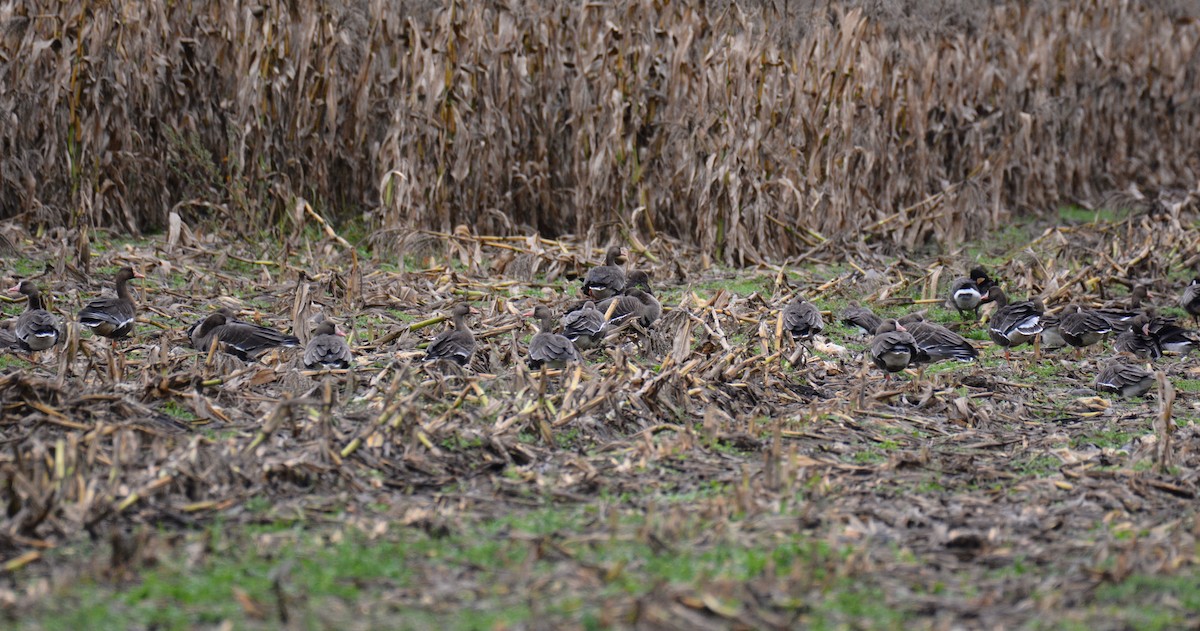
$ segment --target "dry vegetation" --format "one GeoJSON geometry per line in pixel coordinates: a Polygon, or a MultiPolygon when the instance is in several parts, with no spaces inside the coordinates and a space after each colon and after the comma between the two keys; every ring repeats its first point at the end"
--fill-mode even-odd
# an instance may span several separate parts
{"type": "Polygon", "coordinates": [[[979,236],[1019,211],[1046,211],[1066,201],[1089,204],[1111,190],[1195,187],[1200,121],[1196,11],[1163,3],[1117,2],[976,4],[865,3],[866,12],[783,2],[751,6],[645,1],[579,4],[354,2],[335,7],[310,0],[206,3],[8,1],[2,2],[4,81],[0,82],[0,139],[4,148],[0,213],[50,225],[110,226],[133,232],[166,227],[169,211],[288,231],[303,224],[303,199],[335,217],[368,216],[379,245],[392,244],[394,232],[414,225],[446,231],[463,222],[492,234],[675,236],[735,264],[798,253],[847,231],[907,246],[979,236]]]}
{"type": "MultiPolygon", "coordinates": [[[[1163,390],[1128,402],[1089,390],[1104,350],[1076,363],[1059,352],[1006,364],[977,326],[961,328],[984,351],[978,365],[940,365],[888,387],[862,360],[863,342],[838,325],[798,364],[776,314],[795,289],[832,312],[857,299],[894,315],[922,305],[935,320],[956,321],[935,299],[968,260],[986,264],[1014,295],[1102,303],[1144,282],[1164,306],[1199,266],[1200,27],[1194,6],[1165,2],[845,3],[616,2],[612,3],[178,2],[0,1],[0,273],[37,278],[66,322],[125,263],[141,268],[139,330],[110,364],[106,341],[78,339],[37,359],[0,353],[0,621],[19,628],[202,627],[472,628],[1123,627],[1193,625],[1200,607],[1196,504],[1200,486],[1200,365],[1195,357],[1160,362],[1163,390]],[[636,267],[651,270],[668,313],[566,372],[532,373],[521,362],[532,325],[517,315],[538,302],[562,308],[607,243],[625,244],[636,267]],[[305,373],[292,350],[250,363],[188,349],[184,330],[220,301],[303,337],[315,310],[343,320],[359,362],[349,372],[305,373]],[[467,370],[425,366],[418,358],[449,306],[466,298],[478,307],[481,349],[467,370]]],[[[23,307],[1,295],[6,317],[23,307]]]]}
{"type": "MultiPolygon", "coordinates": [[[[793,343],[778,334],[776,313],[795,287],[831,311],[856,298],[892,314],[923,306],[943,322],[958,320],[934,299],[960,266],[956,260],[894,258],[866,248],[792,270],[770,265],[732,273],[709,267],[695,253],[656,243],[633,264],[653,271],[669,312],[647,332],[634,331],[566,373],[530,373],[521,363],[531,326],[517,314],[539,302],[561,305],[574,298],[576,272],[601,254],[538,238],[425,235],[407,269],[384,265],[355,269],[336,238],[321,238],[271,260],[239,245],[216,248],[219,234],[184,227],[175,239],[95,244],[98,270],[132,262],[148,273],[137,289],[144,313],[136,340],[124,343],[115,384],[106,363],[107,341],[88,340],[33,363],[9,356],[0,383],[0,462],[7,503],[0,544],[3,613],[26,627],[246,625],[255,628],[303,626],[305,620],[337,628],[640,626],[688,628],[831,626],[1025,626],[1038,622],[1176,626],[1192,618],[1198,605],[1196,496],[1200,491],[1200,368],[1195,357],[1159,363],[1176,394],[1129,401],[1097,396],[1089,386],[1107,350],[1077,362],[1055,352],[1036,362],[1028,349],[1010,366],[986,341],[980,365],[942,365],[888,387],[861,360],[862,341],[837,324],[800,366],[787,362],[793,343]],[[264,321],[285,329],[319,309],[345,318],[359,361],[350,372],[303,373],[291,351],[251,364],[187,349],[183,329],[218,301],[257,311],[264,321]],[[419,346],[437,331],[434,318],[464,296],[480,308],[481,350],[467,371],[423,365],[419,346]]],[[[1140,212],[1118,221],[1010,231],[977,253],[1016,294],[1037,293],[1055,303],[1123,294],[1123,283],[1145,282],[1167,304],[1196,259],[1200,227],[1194,201],[1166,212],[1140,212]]],[[[53,309],[68,318],[97,283],[55,263],[74,255],[66,238],[49,248],[10,226],[22,274],[48,269],[40,280],[59,297],[53,309]]]]}

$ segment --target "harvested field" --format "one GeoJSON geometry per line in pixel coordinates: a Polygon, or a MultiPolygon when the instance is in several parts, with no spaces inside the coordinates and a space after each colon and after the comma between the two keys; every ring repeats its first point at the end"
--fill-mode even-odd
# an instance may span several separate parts
{"type": "Polygon", "coordinates": [[[1177,627],[1194,621],[1198,605],[1196,493],[1200,492],[1200,364],[1195,356],[1157,362],[1170,390],[1130,400],[1094,393],[1090,383],[1110,346],[1075,361],[1067,351],[1018,350],[1010,365],[977,325],[963,324],[936,299],[967,260],[984,262],[1013,295],[1041,294],[1050,305],[1121,298],[1133,282],[1149,285],[1153,301],[1168,307],[1194,267],[1199,225],[1194,201],[1163,212],[1062,213],[1055,222],[1019,225],[951,258],[898,259],[863,248],[851,255],[830,246],[795,264],[735,270],[714,267],[683,246],[660,240],[631,255],[630,267],[649,270],[667,313],[648,330],[624,330],[608,349],[589,352],[587,364],[545,374],[524,368],[524,347],[534,327],[518,314],[541,302],[559,307],[574,300],[579,276],[602,251],[544,239],[425,234],[393,265],[319,236],[285,257],[219,241],[218,234],[196,229],[134,242],[98,237],[93,245],[97,276],[84,276],[68,263],[71,239],[38,239],[9,227],[14,269],[45,284],[65,320],[122,264],[146,271],[135,287],[141,311],[136,335],[108,367],[108,342],[88,337],[35,360],[7,355],[0,383],[0,456],[7,507],[2,536],[4,616],[18,628],[86,626],[419,628],[441,623],[458,628],[660,627],[675,628],[1130,626],[1177,627]],[[977,364],[942,363],[886,384],[861,358],[866,341],[832,319],[810,353],[791,364],[793,344],[777,327],[777,312],[796,290],[835,314],[853,298],[891,315],[919,308],[964,333],[983,352],[977,364]],[[285,331],[320,310],[343,322],[358,358],[351,371],[314,373],[298,370],[298,351],[282,351],[251,363],[189,349],[184,330],[219,302],[285,331]],[[420,347],[442,328],[437,316],[465,298],[482,312],[473,326],[482,345],[467,369],[424,364],[420,347]]]}
{"type": "MultiPolygon", "coordinates": [[[[1039,297],[1053,316],[1069,305],[1122,306],[1140,284],[1159,313],[1189,324],[1177,296],[1200,271],[1200,10],[1188,2],[767,2],[625,0],[587,3],[273,0],[189,2],[0,1],[0,273],[38,285],[63,342],[34,355],[13,348],[56,332],[20,326],[24,296],[0,292],[0,627],[17,629],[570,628],[777,629],[804,628],[1199,628],[1200,353],[1156,359],[1146,395],[1126,399],[1092,387],[1115,350],[1112,338],[1081,352],[1017,346],[1010,362],[988,335],[994,304],[976,324],[943,303],[954,279],[981,264],[1014,300],[1039,297]],[[628,270],[646,270],[665,312],[651,324],[629,324],[564,369],[530,370],[524,361],[537,325],[523,314],[542,304],[558,313],[579,299],[580,280],[614,244],[625,248],[628,270]],[[854,301],[892,318],[916,310],[966,337],[979,361],[936,363],[887,378],[867,357],[870,343],[836,317],[854,301]],[[188,329],[217,311],[249,341],[309,339],[317,313],[345,328],[355,359],[348,369],[306,370],[301,348],[275,349],[249,361],[193,341],[188,329]],[[132,338],[113,343],[84,330],[75,315],[127,265],[138,309],[132,338]],[[466,366],[422,360],[453,306],[468,302],[477,349],[466,366]],[[825,329],[802,349],[784,328],[780,310],[799,294],[824,311],[825,329]]],[[[117,299],[88,322],[117,329],[125,302],[117,299]]]]}

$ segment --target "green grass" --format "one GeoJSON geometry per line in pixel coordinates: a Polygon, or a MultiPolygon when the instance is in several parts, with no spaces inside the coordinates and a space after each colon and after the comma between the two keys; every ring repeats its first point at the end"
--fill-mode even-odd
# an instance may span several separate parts
{"type": "Polygon", "coordinates": [[[163,403],[161,407],[162,412],[175,418],[187,422],[191,422],[196,420],[196,416],[193,411],[176,401],[172,400],[168,400],[163,403]]]}
{"type": "MultiPolygon", "coordinates": [[[[573,537],[595,520],[595,507],[509,514],[433,536],[420,529],[395,527],[374,539],[357,531],[332,531],[280,525],[228,527],[218,524],[187,537],[208,552],[198,555],[196,546],[182,546],[142,572],[136,584],[120,584],[98,575],[76,580],[17,623],[20,629],[135,628],[185,629],[228,622],[235,628],[277,628],[281,597],[291,617],[320,627],[341,626],[353,621],[388,628],[494,628],[537,623],[592,627],[605,617],[605,605],[615,597],[645,596],[665,585],[697,593],[716,594],[705,586],[760,580],[788,584],[800,577],[802,591],[778,606],[796,612],[809,627],[826,628],[852,621],[859,626],[895,627],[911,615],[887,605],[883,590],[845,574],[843,560],[849,552],[793,533],[751,546],[737,540],[697,546],[673,541],[665,548],[635,534],[644,528],[663,528],[663,520],[632,511],[618,514],[611,536],[579,540],[573,537]],[[432,578],[456,576],[464,587],[428,600],[419,598],[432,578]],[[544,584],[540,577],[593,572],[586,568],[599,568],[600,582],[544,584]],[[531,609],[528,589],[540,584],[536,613],[531,609]]],[[[694,518],[669,526],[685,536],[708,536],[704,520],[694,518]]],[[[727,597],[715,601],[732,611],[744,605],[727,597]]]]}
{"type": "Polygon", "coordinates": [[[1069,224],[1081,224],[1098,222],[1103,223],[1110,223],[1118,221],[1128,215],[1128,211],[1104,208],[1090,210],[1075,206],[1068,206],[1059,209],[1059,218],[1061,222],[1069,224]]]}
{"type": "MultiPolygon", "coordinates": [[[[1096,590],[1095,602],[1105,604],[1095,606],[1093,620],[1109,627],[1163,630],[1185,628],[1195,623],[1197,612],[1200,612],[1200,574],[1194,568],[1187,572],[1174,576],[1146,575],[1142,574],[1130,576],[1121,583],[1103,585],[1096,590]]],[[[1085,629],[1095,628],[1082,623],[1076,628],[1085,629]]]]}

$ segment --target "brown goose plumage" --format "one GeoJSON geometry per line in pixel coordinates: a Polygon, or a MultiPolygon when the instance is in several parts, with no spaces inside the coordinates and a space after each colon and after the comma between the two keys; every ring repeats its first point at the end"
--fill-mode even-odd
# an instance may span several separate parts
{"type": "Polygon", "coordinates": [[[1041,299],[1012,303],[1008,303],[1007,296],[999,286],[993,285],[988,291],[988,299],[998,304],[988,323],[990,340],[1004,348],[1005,359],[1011,359],[1009,349],[1032,341],[1043,329],[1041,319],[1044,309],[1041,299]]]}
{"type": "Polygon", "coordinates": [[[78,315],[79,323],[97,335],[115,340],[129,336],[133,332],[136,315],[136,306],[127,287],[128,280],[145,277],[128,266],[120,270],[115,277],[116,297],[95,299],[81,309],[78,315]]]}
{"type": "Polygon", "coordinates": [[[1095,344],[1114,331],[1114,327],[1106,318],[1088,309],[1084,309],[1077,305],[1071,304],[1064,308],[1060,315],[1060,330],[1064,340],[1072,346],[1078,349],[1095,344]]]}
{"type": "Polygon", "coordinates": [[[597,308],[601,313],[608,314],[608,327],[613,328],[629,322],[636,321],[643,326],[648,326],[661,315],[661,304],[650,294],[638,288],[627,289],[624,294],[616,295],[597,304],[597,308]]]}
{"type": "Polygon", "coordinates": [[[1154,374],[1142,367],[1117,358],[1107,363],[1097,376],[1095,383],[1096,391],[1118,394],[1124,397],[1135,397],[1144,395],[1154,384],[1154,374]]]}
{"type": "Polygon", "coordinates": [[[900,372],[919,359],[921,354],[913,336],[896,319],[889,319],[882,322],[878,328],[869,348],[870,356],[876,366],[886,371],[885,379],[890,380],[891,373],[900,372]]]}
{"type": "Polygon", "coordinates": [[[256,359],[271,349],[281,347],[289,348],[301,346],[299,338],[281,332],[271,328],[239,320],[231,309],[223,307],[192,328],[189,335],[193,348],[207,352],[215,339],[219,342],[218,348],[243,360],[248,361],[256,359]]]}
{"type": "Polygon", "coordinates": [[[620,247],[614,246],[607,251],[604,265],[591,268],[583,280],[583,292],[595,300],[601,300],[609,298],[619,293],[626,287],[626,275],[621,266],[623,259],[623,253],[620,247]]]}
{"type": "Polygon", "coordinates": [[[801,297],[797,296],[794,301],[788,304],[782,311],[783,327],[792,334],[793,338],[797,340],[807,340],[823,331],[824,323],[819,310],[816,306],[801,297]]]}
{"type": "Polygon", "coordinates": [[[978,356],[978,351],[962,336],[937,323],[926,321],[923,315],[917,313],[901,317],[899,322],[913,337],[922,356],[915,361],[935,362],[950,359],[966,362],[975,360],[978,356]]]}
{"type": "Polygon", "coordinates": [[[572,341],[579,348],[591,348],[599,344],[603,339],[603,334],[605,323],[604,313],[598,310],[594,302],[588,299],[582,308],[564,314],[561,320],[563,335],[572,341]]]}
{"type": "Polygon", "coordinates": [[[322,319],[312,331],[313,336],[307,344],[303,359],[305,366],[311,369],[341,369],[348,368],[352,360],[352,353],[346,341],[344,332],[338,329],[332,321],[322,319]]]}
{"type": "Polygon", "coordinates": [[[863,334],[873,335],[883,320],[868,308],[860,306],[857,302],[851,302],[842,313],[841,322],[846,325],[856,327],[863,334]]]}
{"type": "Polygon", "coordinates": [[[476,349],[476,343],[475,338],[466,321],[467,317],[474,311],[468,303],[460,303],[453,308],[451,314],[454,324],[454,328],[443,332],[433,339],[427,348],[425,359],[427,361],[444,359],[452,361],[464,367],[470,360],[476,349]]]}
{"type": "Polygon", "coordinates": [[[561,368],[570,362],[583,360],[571,340],[564,336],[552,332],[553,322],[553,315],[549,308],[539,305],[534,311],[524,315],[532,316],[540,321],[540,329],[529,342],[528,355],[530,367],[536,369],[545,366],[556,368],[561,368]]]}
{"type": "Polygon", "coordinates": [[[1114,349],[1142,359],[1156,359],[1162,356],[1162,347],[1158,339],[1150,330],[1151,321],[1149,316],[1143,313],[1136,316],[1132,321],[1130,329],[1119,334],[1114,342],[1114,349]]]}
{"type": "Polygon", "coordinates": [[[1195,323],[1200,326],[1200,277],[1196,277],[1186,286],[1181,295],[1179,300],[1179,304],[1186,312],[1192,316],[1195,323]]]}
{"type": "Polygon", "coordinates": [[[49,349],[58,343],[61,337],[60,324],[58,319],[45,310],[39,290],[34,283],[26,280],[9,289],[9,292],[18,292],[24,294],[28,300],[26,309],[15,321],[12,332],[14,338],[19,348],[26,351],[35,352],[49,349]]]}

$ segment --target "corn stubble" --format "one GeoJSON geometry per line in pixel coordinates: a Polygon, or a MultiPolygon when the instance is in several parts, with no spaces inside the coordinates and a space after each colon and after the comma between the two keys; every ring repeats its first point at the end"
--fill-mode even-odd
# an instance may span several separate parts
{"type": "Polygon", "coordinates": [[[0,214],[36,221],[141,230],[165,227],[172,209],[191,222],[204,217],[262,228],[297,230],[306,222],[300,198],[340,219],[365,213],[381,246],[396,243],[396,232],[415,226],[445,231],[464,222],[487,234],[540,232],[600,238],[609,233],[676,237],[733,264],[802,253],[841,233],[866,234],[902,247],[974,237],[1018,211],[1052,209],[1065,200],[1088,200],[1136,184],[1144,190],[1193,185],[1199,127],[1194,103],[1200,95],[1194,67],[1200,22],[1176,18],[1168,5],[1098,1],[1075,7],[1024,3],[981,8],[977,21],[961,29],[900,29],[859,9],[836,8],[808,19],[773,14],[771,4],[715,7],[698,2],[534,3],[449,3],[359,2],[336,8],[312,0],[199,3],[22,1],[0,3],[5,80],[0,83],[0,140],[5,148],[0,214]]]}

